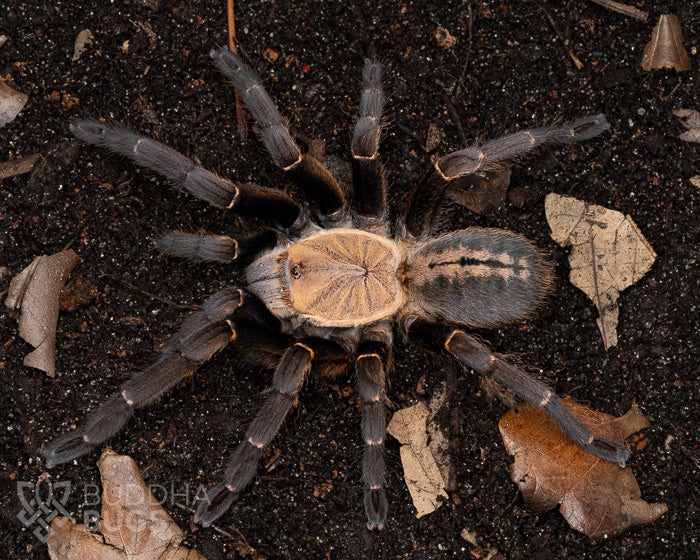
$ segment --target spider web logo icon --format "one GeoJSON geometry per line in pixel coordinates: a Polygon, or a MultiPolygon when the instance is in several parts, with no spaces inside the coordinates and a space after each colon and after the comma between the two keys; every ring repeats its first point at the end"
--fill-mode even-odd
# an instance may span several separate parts
{"type": "Polygon", "coordinates": [[[17,481],[17,492],[22,508],[17,517],[24,526],[28,528],[36,524],[33,534],[45,544],[48,539],[51,521],[59,514],[69,518],[70,514],[65,508],[70,493],[71,481],[63,481],[53,484],[48,478],[40,477],[37,483],[22,481],[17,481]],[[60,497],[56,498],[53,493],[57,491],[60,492],[60,497]]]}

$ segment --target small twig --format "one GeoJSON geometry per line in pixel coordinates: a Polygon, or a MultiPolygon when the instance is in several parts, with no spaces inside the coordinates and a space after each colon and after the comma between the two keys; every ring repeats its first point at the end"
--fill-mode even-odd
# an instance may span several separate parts
{"type": "Polygon", "coordinates": [[[577,57],[573,51],[569,40],[564,36],[552,15],[546,7],[538,1],[535,1],[539,8],[543,11],[555,32],[563,43],[564,48],[578,70],[582,69],[584,65],[577,57]]]}
{"type": "Polygon", "coordinates": [[[468,5],[468,45],[467,52],[465,56],[465,59],[459,79],[450,92],[450,96],[453,102],[457,101],[461,93],[466,75],[467,69],[469,64],[470,56],[473,44],[473,28],[472,7],[470,2],[468,5]]]}
{"type": "Polygon", "coordinates": [[[118,276],[106,273],[104,270],[98,269],[103,276],[116,280],[124,284],[133,290],[146,296],[172,307],[189,310],[196,310],[200,309],[200,306],[192,304],[179,304],[142,289],[138,286],[118,276]]]}
{"type": "MultiPolygon", "coordinates": [[[[243,534],[234,526],[232,527],[236,534],[235,535],[213,524],[211,528],[220,534],[235,541],[238,549],[237,551],[243,556],[251,556],[255,560],[265,560],[265,556],[260,553],[250,546],[243,534]]],[[[196,510],[186,505],[175,501],[174,505],[179,508],[194,515],[195,511],[196,510]]]]}
{"type": "Polygon", "coordinates": [[[458,100],[463,88],[470,59],[473,42],[473,28],[472,7],[470,2],[467,10],[468,28],[468,47],[461,73],[459,78],[453,87],[449,95],[443,93],[443,98],[451,117],[454,121],[463,144],[466,144],[468,140],[462,126],[461,121],[454,105],[458,100]]]}
{"type": "MultiPolygon", "coordinates": [[[[246,115],[237,89],[235,93],[236,112],[237,132],[238,137],[242,142],[247,138],[247,122],[246,115]]],[[[235,20],[234,5],[234,0],[227,0],[228,43],[229,48],[233,53],[238,54],[236,42],[235,20]]]]}
{"type": "Polygon", "coordinates": [[[443,101],[444,101],[449,114],[453,121],[454,121],[463,144],[467,145],[468,139],[462,126],[460,117],[455,107],[453,101],[456,99],[446,93],[443,93],[443,101]]]}
{"type": "Polygon", "coordinates": [[[618,13],[644,21],[647,21],[648,17],[648,12],[643,11],[631,6],[610,0],[590,0],[593,2],[618,13]]]}

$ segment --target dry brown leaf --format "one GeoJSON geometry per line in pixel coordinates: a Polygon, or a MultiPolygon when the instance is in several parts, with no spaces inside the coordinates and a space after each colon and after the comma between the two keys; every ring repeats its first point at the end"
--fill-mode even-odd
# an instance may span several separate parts
{"type": "Polygon", "coordinates": [[[440,145],[441,141],[441,137],[439,128],[433,123],[430,123],[426,134],[425,149],[426,152],[429,153],[433,151],[440,145]]]}
{"type": "Polygon", "coordinates": [[[29,172],[32,170],[35,164],[40,157],[39,153],[4,162],[0,164],[0,179],[11,177],[29,172]]]}
{"type": "Polygon", "coordinates": [[[129,457],[109,450],[104,452],[98,462],[102,483],[102,511],[99,534],[91,532],[84,526],[63,517],[56,517],[51,524],[51,530],[47,541],[49,554],[52,560],[88,560],[98,558],[104,560],[206,560],[201,555],[180,545],[184,537],[183,532],[163,509],[144,482],[134,461],[129,457]]]}
{"type": "Polygon", "coordinates": [[[618,301],[619,293],[643,277],[655,260],[656,254],[630,217],[619,212],[550,192],[545,199],[546,218],[552,231],[551,237],[561,246],[573,246],[569,257],[571,282],[585,293],[594,302],[599,313],[597,321],[606,350],[617,345],[618,301]]]}
{"type": "Polygon", "coordinates": [[[469,175],[459,178],[452,182],[447,193],[450,199],[476,213],[482,214],[486,211],[500,207],[504,203],[510,182],[511,174],[510,168],[504,168],[489,172],[484,175],[469,175]]]}
{"type": "MultiPolygon", "coordinates": [[[[526,506],[536,512],[545,512],[560,504],[560,511],[572,528],[591,537],[609,537],[620,533],[631,527],[651,523],[667,511],[666,504],[651,504],[641,499],[641,493],[631,468],[622,468],[616,464],[602,460],[571,441],[546,413],[534,405],[520,404],[506,414],[498,424],[507,452],[516,458],[510,468],[512,480],[519,486],[526,506]]],[[[578,418],[599,435],[621,441],[636,432],[650,425],[636,405],[620,418],[587,409],[566,397],[562,403],[578,418]]]]}
{"type": "Polygon", "coordinates": [[[74,45],[74,53],[71,61],[77,61],[85,51],[94,39],[94,35],[92,33],[89,29],[83,29],[77,36],[74,45]]]}
{"type": "Polygon", "coordinates": [[[51,376],[55,376],[55,335],[58,317],[59,299],[62,288],[71,272],[78,262],[78,256],[72,249],[51,255],[38,257],[18,275],[12,279],[5,302],[8,308],[20,311],[19,324],[19,332],[21,337],[36,349],[24,357],[24,365],[43,370],[51,376]]]}
{"type": "Polygon", "coordinates": [[[28,95],[15,90],[0,79],[0,128],[13,121],[23,108],[28,99],[28,95]]]}
{"type": "Polygon", "coordinates": [[[678,109],[673,110],[673,114],[678,117],[684,119],[682,122],[683,126],[689,130],[679,135],[679,139],[689,142],[700,143],[700,112],[692,109],[678,109]]]}
{"type": "Polygon", "coordinates": [[[426,429],[426,424],[429,413],[427,406],[421,402],[411,407],[397,411],[393,416],[386,430],[401,443],[400,454],[406,482],[419,518],[437,509],[442,504],[438,497],[447,498],[444,481],[436,462],[428,446],[428,437],[426,429]]]}
{"type": "Polygon", "coordinates": [[[657,25],[653,29],[651,39],[644,48],[641,65],[643,69],[647,71],[666,67],[675,69],[677,71],[687,71],[691,69],[691,64],[683,45],[683,36],[678,17],[670,14],[662,14],[657,25]]]}

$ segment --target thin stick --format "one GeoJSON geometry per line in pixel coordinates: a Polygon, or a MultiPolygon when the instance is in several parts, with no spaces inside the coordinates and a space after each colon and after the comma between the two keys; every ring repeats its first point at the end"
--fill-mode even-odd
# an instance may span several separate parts
{"type": "MultiPolygon", "coordinates": [[[[234,0],[227,0],[228,43],[229,48],[233,53],[238,54],[236,42],[234,0]]],[[[238,137],[242,142],[247,138],[247,122],[246,115],[237,89],[235,93],[236,111],[237,133],[238,137]]]]}
{"type": "Polygon", "coordinates": [[[553,17],[547,8],[538,1],[536,3],[540,9],[544,12],[552,27],[562,42],[567,53],[570,57],[578,70],[582,69],[584,65],[576,56],[571,47],[569,40],[565,38],[553,17]]]}
{"type": "Polygon", "coordinates": [[[648,12],[643,11],[631,6],[610,0],[590,0],[593,2],[607,8],[612,11],[638,19],[646,22],[648,18],[648,12]]]}

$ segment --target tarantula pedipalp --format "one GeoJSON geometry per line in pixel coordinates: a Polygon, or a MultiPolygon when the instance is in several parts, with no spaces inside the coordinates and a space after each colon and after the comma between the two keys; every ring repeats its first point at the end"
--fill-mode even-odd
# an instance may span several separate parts
{"type": "Polygon", "coordinates": [[[624,464],[630,453],[625,444],[599,437],[572,416],[548,387],[499,357],[459,327],[491,327],[515,321],[530,313],[546,293],[550,278],[549,266],[529,240],[502,229],[470,228],[431,238],[432,217],[450,181],[489,168],[493,163],[525,153],[544,143],[582,141],[598,135],[609,127],[602,114],[581,119],[568,126],[527,130],[443,156],[414,190],[409,212],[392,228],[386,212],[386,186],[378,154],[383,97],[380,63],[368,61],[364,67],[360,111],[351,145],[353,169],[352,192],[346,196],[335,178],[318,160],[300,150],[271,100],[252,71],[228,48],[211,52],[216,64],[235,86],[260,128],[260,135],[273,160],[309,199],[310,205],[300,204],[282,190],[231,182],[208,171],[161,144],[118,127],[90,120],[77,121],[70,129],[82,140],[116,151],[178,183],[196,197],[241,215],[268,218],[275,226],[238,238],[172,232],[157,240],[162,252],[203,260],[247,262],[243,284],[219,291],[169,340],[156,363],[131,378],[76,431],[60,437],[45,449],[48,467],[83,456],[120,430],[136,408],[151,403],[231,342],[248,361],[266,364],[275,370],[269,396],[228,464],[222,481],[200,503],[194,520],[208,526],[225,512],[252,478],[264,448],[269,444],[295,402],[307,374],[314,367],[321,375],[336,376],[354,361],[365,446],[363,463],[364,499],[369,529],[384,527],[388,510],[384,491],[385,379],[390,367],[394,323],[408,339],[433,352],[448,352],[467,366],[489,376],[524,399],[543,408],[574,441],[601,458],[624,464]]]}

